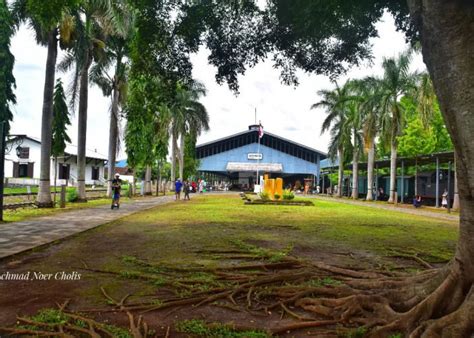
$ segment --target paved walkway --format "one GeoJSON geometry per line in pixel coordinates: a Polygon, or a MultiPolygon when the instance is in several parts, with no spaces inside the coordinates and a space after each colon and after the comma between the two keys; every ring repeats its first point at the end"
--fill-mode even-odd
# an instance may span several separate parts
{"type": "Polygon", "coordinates": [[[43,245],[98,226],[134,213],[148,209],[164,203],[168,203],[174,200],[174,196],[161,196],[134,200],[133,202],[122,203],[121,208],[112,210],[110,209],[110,205],[68,211],[24,221],[10,223],[0,224],[0,259],[12,255],[43,245]]]}
{"type": "Polygon", "coordinates": [[[398,206],[391,204],[375,202],[356,201],[345,198],[328,197],[321,195],[307,195],[309,196],[299,195],[301,196],[319,199],[335,202],[356,205],[358,205],[375,208],[396,211],[421,216],[453,221],[459,221],[459,214],[450,214],[435,210],[432,210],[428,207],[422,207],[419,209],[411,208],[407,205],[406,207],[402,206],[398,206]]]}

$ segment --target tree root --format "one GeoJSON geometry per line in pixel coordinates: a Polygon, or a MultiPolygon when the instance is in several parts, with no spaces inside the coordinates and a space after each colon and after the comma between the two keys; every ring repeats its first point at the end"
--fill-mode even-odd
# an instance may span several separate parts
{"type": "MultiPolygon", "coordinates": [[[[102,287],[101,292],[112,306],[102,309],[81,310],[81,312],[117,312],[127,315],[130,333],[136,338],[147,337],[150,331],[142,316],[144,313],[169,309],[168,315],[184,307],[216,306],[235,312],[247,313],[251,316],[267,316],[279,311],[283,319],[286,314],[289,324],[270,329],[271,334],[284,334],[294,331],[313,328],[315,332],[321,331],[337,333],[341,330],[353,330],[359,326],[364,326],[369,337],[386,337],[398,333],[413,337],[466,337],[474,332],[474,286],[462,274],[462,270],[458,263],[454,262],[441,269],[430,269],[413,275],[391,276],[385,272],[356,270],[333,266],[320,262],[308,262],[290,257],[286,257],[278,262],[263,261],[256,264],[246,264],[208,269],[186,271],[178,266],[174,271],[183,271],[181,275],[168,274],[167,278],[176,277],[180,282],[169,280],[165,283],[171,287],[187,290],[185,294],[178,292],[168,298],[164,297],[157,303],[156,294],[135,302],[129,301],[130,294],[116,300],[102,287]],[[197,289],[193,287],[183,288],[184,283],[210,286],[208,290],[197,289]],[[202,280],[195,271],[207,273],[202,280]]],[[[67,317],[87,323],[88,328],[76,326],[72,323],[51,326],[37,325],[39,332],[47,332],[54,336],[66,337],[70,335],[81,334],[92,336],[112,336],[101,324],[79,314],[66,311],[67,303],[57,306],[67,317]]],[[[150,272],[146,276],[156,280],[163,277],[150,272]]],[[[2,328],[3,332],[15,332],[21,328],[10,329],[2,328]]],[[[141,267],[150,264],[140,262],[141,267]]]]}

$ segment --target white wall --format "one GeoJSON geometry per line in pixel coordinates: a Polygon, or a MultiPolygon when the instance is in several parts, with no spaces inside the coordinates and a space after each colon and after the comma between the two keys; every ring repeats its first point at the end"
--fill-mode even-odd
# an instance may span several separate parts
{"type": "Polygon", "coordinates": [[[9,143],[7,143],[7,149],[11,148],[9,152],[5,154],[5,177],[9,178],[13,177],[13,162],[25,163],[34,162],[33,177],[39,179],[40,175],[40,163],[41,149],[40,144],[34,141],[27,139],[23,139],[23,143],[19,146],[24,147],[29,147],[29,159],[19,159],[16,153],[16,149],[17,145],[9,143]]]}
{"type": "MultiPolygon", "coordinates": [[[[5,178],[13,178],[13,162],[26,163],[34,162],[33,176],[34,180],[25,180],[24,178],[12,180],[9,181],[16,184],[23,184],[20,182],[27,182],[24,184],[33,185],[37,184],[40,176],[40,167],[41,145],[34,141],[27,139],[23,139],[23,143],[19,146],[24,147],[29,147],[29,159],[19,159],[16,153],[16,145],[11,146],[11,143],[7,144],[7,149],[11,147],[9,152],[5,156],[5,178]]],[[[101,185],[105,183],[104,174],[104,161],[99,161],[91,160],[91,162],[86,164],[86,185],[101,185]],[[91,179],[92,173],[92,167],[99,167],[99,179],[95,181],[91,179]]],[[[76,156],[72,156],[66,163],[70,164],[70,178],[77,184],[77,169],[76,156]]],[[[54,160],[51,158],[51,171],[50,173],[51,185],[54,181],[54,160]]],[[[57,185],[65,184],[64,180],[58,180],[57,185]]],[[[64,158],[58,158],[58,163],[64,163],[64,158]]],[[[57,168],[58,174],[59,176],[59,168],[57,168]]]]}

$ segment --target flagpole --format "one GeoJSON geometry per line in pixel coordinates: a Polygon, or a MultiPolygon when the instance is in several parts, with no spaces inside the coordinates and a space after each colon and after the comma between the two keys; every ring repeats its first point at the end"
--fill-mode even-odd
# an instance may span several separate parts
{"type": "Polygon", "coordinates": [[[259,170],[259,163],[260,155],[259,157],[260,151],[260,128],[257,134],[258,140],[257,157],[257,184],[260,185],[259,170]]]}

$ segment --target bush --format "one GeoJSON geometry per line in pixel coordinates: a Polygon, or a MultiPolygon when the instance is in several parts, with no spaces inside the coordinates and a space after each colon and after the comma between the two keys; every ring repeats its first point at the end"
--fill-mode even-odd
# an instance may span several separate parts
{"type": "Polygon", "coordinates": [[[284,190],[283,195],[283,199],[286,200],[293,200],[295,197],[294,193],[292,191],[288,190],[284,190]]]}
{"type": "Polygon", "coordinates": [[[67,196],[66,198],[67,202],[76,202],[78,199],[78,194],[76,189],[72,189],[67,192],[67,196]]]}
{"type": "Polygon", "coordinates": [[[261,199],[264,200],[269,200],[269,194],[265,192],[260,192],[260,194],[259,194],[261,199]]]}
{"type": "Polygon", "coordinates": [[[281,198],[280,194],[276,193],[274,195],[274,199],[277,200],[279,200],[281,198]]]}

